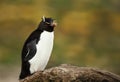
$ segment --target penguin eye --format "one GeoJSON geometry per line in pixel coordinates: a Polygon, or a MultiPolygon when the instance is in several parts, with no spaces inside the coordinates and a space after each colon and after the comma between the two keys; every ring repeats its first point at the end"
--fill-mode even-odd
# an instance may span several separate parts
{"type": "Polygon", "coordinates": [[[49,22],[45,22],[47,24],[51,24],[49,22]]]}

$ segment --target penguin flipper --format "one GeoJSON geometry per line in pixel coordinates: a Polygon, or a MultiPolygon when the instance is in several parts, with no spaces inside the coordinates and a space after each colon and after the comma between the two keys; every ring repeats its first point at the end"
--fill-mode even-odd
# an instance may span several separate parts
{"type": "Polygon", "coordinates": [[[27,47],[27,53],[24,59],[24,61],[28,61],[29,60],[35,55],[37,47],[36,49],[36,40],[37,39],[33,40],[32,41],[28,43],[26,47],[27,47]]]}

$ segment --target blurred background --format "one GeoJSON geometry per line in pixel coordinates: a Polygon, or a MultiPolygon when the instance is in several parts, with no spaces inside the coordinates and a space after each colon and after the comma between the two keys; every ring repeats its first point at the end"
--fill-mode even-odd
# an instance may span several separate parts
{"type": "Polygon", "coordinates": [[[55,38],[54,47],[51,58],[47,67],[47,68],[60,65],[61,64],[66,63],[83,67],[85,66],[94,67],[107,70],[117,74],[120,75],[120,0],[0,0],[0,82],[17,82],[20,70],[21,60],[20,60],[22,45],[23,47],[24,42],[29,35],[38,25],[41,20],[41,18],[43,15],[47,17],[52,17],[56,19],[58,23],[58,25],[55,29],[55,38]]]}

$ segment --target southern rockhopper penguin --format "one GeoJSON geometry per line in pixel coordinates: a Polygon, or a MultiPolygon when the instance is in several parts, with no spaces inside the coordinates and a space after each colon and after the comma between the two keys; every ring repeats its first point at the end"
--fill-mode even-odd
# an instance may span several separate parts
{"type": "Polygon", "coordinates": [[[42,19],[42,20],[39,25],[37,29],[32,32],[31,34],[25,42],[24,47],[23,45],[21,60],[22,58],[22,63],[21,72],[19,78],[19,79],[23,79],[28,76],[36,72],[37,71],[43,71],[45,68],[49,60],[52,50],[53,46],[54,34],[54,27],[56,26],[56,22],[55,24],[54,19],[50,18],[47,18],[43,16],[42,19]]]}

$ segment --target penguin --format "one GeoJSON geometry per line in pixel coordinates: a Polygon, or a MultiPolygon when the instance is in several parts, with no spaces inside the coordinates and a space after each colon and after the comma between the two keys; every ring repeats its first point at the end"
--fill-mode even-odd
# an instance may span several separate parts
{"type": "Polygon", "coordinates": [[[56,27],[56,23],[55,23],[54,19],[50,18],[47,18],[43,16],[41,21],[40,24],[39,24],[37,29],[32,32],[25,42],[23,46],[21,58],[22,63],[21,68],[21,72],[19,78],[20,80],[25,78],[25,77],[29,76],[38,71],[43,71],[45,68],[48,62],[52,51],[54,39],[54,27],[56,27]]]}

